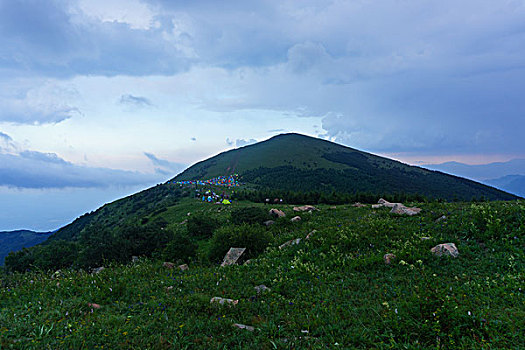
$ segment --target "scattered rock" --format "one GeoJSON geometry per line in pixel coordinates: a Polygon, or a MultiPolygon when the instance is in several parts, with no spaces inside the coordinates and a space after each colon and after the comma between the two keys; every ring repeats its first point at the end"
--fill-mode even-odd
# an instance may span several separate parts
{"type": "Polygon", "coordinates": [[[181,264],[183,265],[179,265],[178,268],[183,271],[190,269],[188,268],[190,267],[186,264],[181,264]]]}
{"type": "Polygon", "coordinates": [[[308,205],[303,205],[305,206],[294,207],[293,210],[297,212],[312,211],[317,210],[314,206],[308,205]]]}
{"type": "Polygon", "coordinates": [[[167,288],[166,286],[166,291],[170,291],[173,290],[174,287],[172,286],[168,286],[167,288]]]}
{"type": "Polygon", "coordinates": [[[317,232],[315,229],[313,230],[309,233],[308,234],[305,238],[307,240],[308,240],[317,232]]]}
{"type": "Polygon", "coordinates": [[[431,238],[432,237],[428,237],[424,236],[425,237],[421,237],[419,238],[423,241],[426,240],[430,240],[431,238]]]}
{"type": "Polygon", "coordinates": [[[94,303],[88,303],[88,306],[94,309],[100,309],[101,307],[101,305],[94,303]]]}
{"type": "Polygon", "coordinates": [[[188,211],[187,216],[191,216],[191,212],[189,212],[188,211]]]}
{"type": "Polygon", "coordinates": [[[300,243],[301,239],[302,238],[296,238],[298,239],[294,239],[286,242],[279,246],[279,249],[283,249],[283,248],[288,246],[291,245],[295,245],[300,243]]]}
{"type": "Polygon", "coordinates": [[[97,267],[99,268],[94,268],[92,271],[93,274],[97,274],[103,271],[104,270],[106,269],[103,267],[97,267]]]}
{"type": "Polygon", "coordinates": [[[226,305],[234,306],[238,304],[239,300],[236,300],[219,297],[213,297],[212,299],[211,297],[210,303],[217,303],[221,305],[228,304],[226,305]]]}
{"type": "Polygon", "coordinates": [[[418,214],[421,210],[420,208],[416,208],[416,207],[409,208],[400,203],[395,203],[395,204],[390,212],[391,213],[412,216],[418,214]]]}
{"type": "Polygon", "coordinates": [[[447,219],[448,218],[444,215],[443,215],[434,221],[437,223],[438,223],[442,221],[446,221],[447,219]]]}
{"type": "Polygon", "coordinates": [[[285,217],[286,215],[283,211],[275,208],[272,208],[269,212],[269,214],[275,217],[285,217]]]}
{"type": "Polygon", "coordinates": [[[368,205],[362,204],[359,202],[357,202],[355,203],[351,206],[356,207],[365,207],[368,205]]]}
{"type": "Polygon", "coordinates": [[[301,217],[300,216],[296,216],[294,217],[289,221],[293,222],[296,222],[301,221],[301,217]]]}
{"type": "Polygon", "coordinates": [[[171,262],[164,262],[163,265],[163,267],[170,268],[168,269],[173,269],[175,266],[175,264],[171,262]]]}
{"type": "Polygon", "coordinates": [[[181,222],[180,221],[180,225],[183,225],[187,223],[189,221],[186,219],[184,220],[181,222]]]}
{"type": "Polygon", "coordinates": [[[337,206],[332,206],[328,208],[334,210],[337,209],[337,206]]]}
{"type": "Polygon", "coordinates": [[[137,263],[139,261],[139,257],[137,256],[132,256],[132,261],[131,259],[132,263],[137,263]]]}
{"type": "Polygon", "coordinates": [[[445,244],[440,244],[432,248],[431,251],[435,256],[442,256],[442,255],[454,257],[454,258],[459,256],[459,252],[457,248],[454,243],[443,243],[445,244]]]}
{"type": "Polygon", "coordinates": [[[396,259],[396,257],[395,255],[391,253],[388,253],[384,255],[384,260],[385,264],[389,265],[390,264],[396,259]]]}
{"type": "Polygon", "coordinates": [[[268,220],[264,222],[264,225],[268,227],[274,224],[276,222],[272,220],[268,220]]]}
{"type": "Polygon", "coordinates": [[[400,204],[398,203],[391,203],[382,198],[381,197],[378,201],[378,204],[383,205],[381,206],[392,208],[397,204],[400,204]]]}
{"type": "Polygon", "coordinates": [[[233,325],[233,326],[240,329],[244,329],[249,331],[252,332],[255,330],[253,326],[249,326],[241,324],[236,323],[234,324],[233,325]]]}
{"type": "Polygon", "coordinates": [[[258,294],[268,291],[270,291],[272,290],[264,285],[260,285],[255,287],[254,288],[258,294]]]}
{"type": "Polygon", "coordinates": [[[381,204],[373,204],[372,207],[372,209],[377,209],[383,207],[383,205],[381,204]]]}
{"type": "Polygon", "coordinates": [[[248,265],[252,263],[253,261],[250,259],[249,259],[245,261],[243,265],[248,265]]]}
{"type": "Polygon", "coordinates": [[[223,261],[221,265],[221,267],[227,266],[235,264],[247,248],[230,248],[226,255],[225,256],[223,261]]]}

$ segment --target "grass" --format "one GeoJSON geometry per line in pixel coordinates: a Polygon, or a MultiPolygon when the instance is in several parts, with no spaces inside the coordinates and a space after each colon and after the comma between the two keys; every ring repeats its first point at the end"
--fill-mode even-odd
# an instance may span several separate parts
{"type": "MultiPolygon", "coordinates": [[[[196,259],[187,271],[163,268],[162,261],[147,258],[130,265],[110,265],[98,275],[74,270],[32,272],[3,276],[0,292],[0,348],[47,349],[201,349],[400,348],[517,349],[525,347],[524,257],[525,206],[518,202],[476,203],[435,203],[419,204],[424,209],[419,216],[405,217],[390,214],[388,209],[320,206],[320,211],[301,214],[302,222],[292,224],[288,221],[294,214],[290,206],[282,206],[288,216],[269,228],[274,239],[265,252],[250,264],[228,267],[210,266],[196,259]],[[461,253],[458,258],[434,257],[429,251],[435,244],[454,242],[461,253]],[[240,300],[236,306],[210,304],[210,299],[216,296],[240,300]],[[280,244],[295,238],[303,238],[300,244],[278,249],[280,244]],[[393,253],[397,257],[390,266],[382,262],[385,253],[393,253]],[[271,291],[258,294],[253,287],[265,284],[271,291]],[[254,332],[233,327],[235,323],[253,326],[254,332]],[[448,216],[446,221],[435,222],[442,215],[448,216]],[[311,239],[304,240],[305,236],[315,229],[311,239]],[[90,303],[97,303],[101,308],[93,308],[90,303]]],[[[190,213],[204,212],[226,222],[232,207],[217,206],[186,198],[159,214],[176,226],[190,213]]],[[[254,205],[250,203],[233,203],[234,208],[254,205]]]]}

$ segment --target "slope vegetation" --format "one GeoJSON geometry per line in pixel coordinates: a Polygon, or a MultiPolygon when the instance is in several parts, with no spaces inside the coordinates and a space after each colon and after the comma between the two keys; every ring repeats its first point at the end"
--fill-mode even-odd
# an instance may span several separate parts
{"type": "Polygon", "coordinates": [[[4,259],[11,251],[15,251],[19,250],[23,248],[28,248],[43,242],[53,233],[49,232],[44,233],[25,230],[15,230],[17,231],[0,232],[0,265],[3,265],[4,259]]]}
{"type": "Polygon", "coordinates": [[[202,238],[202,245],[192,254],[182,258],[181,251],[170,259],[175,268],[156,258],[144,258],[123,264],[106,263],[106,269],[98,273],[68,269],[0,275],[0,347],[31,349],[107,348],[116,349],[323,349],[327,348],[398,349],[516,349],[523,348],[525,320],[523,293],[524,271],[523,228],[525,224],[525,207],[520,202],[462,203],[421,203],[422,212],[413,218],[391,214],[389,208],[320,205],[313,213],[300,213],[302,220],[292,223],[289,218],[297,214],[289,204],[277,206],[288,216],[278,219],[268,228],[256,222],[261,219],[254,207],[268,213],[268,206],[237,202],[230,206],[219,206],[184,197],[166,212],[156,214],[174,222],[173,229],[190,232],[190,221],[183,225],[181,219],[202,216],[218,223],[211,238],[202,238]],[[204,258],[222,243],[252,248],[251,263],[222,267],[204,258]],[[459,250],[459,257],[434,256],[430,249],[439,243],[454,243],[459,250]],[[222,304],[212,302],[217,297],[232,299],[222,304]],[[263,251],[256,249],[261,241],[256,237],[265,237],[263,251]],[[387,265],[383,259],[386,253],[395,255],[387,265]],[[175,266],[186,262],[190,269],[182,270],[175,266]],[[255,224],[245,224],[248,219],[256,219],[255,224]],[[237,323],[250,328],[238,328],[237,323]],[[293,240],[296,244],[282,245],[293,240]]]}
{"type": "Polygon", "coordinates": [[[297,134],[282,134],[266,141],[225,152],[194,165],[173,179],[175,181],[204,179],[238,173],[243,181],[260,189],[274,189],[307,192],[311,191],[349,193],[371,193],[379,195],[402,193],[422,195],[431,199],[437,198],[449,200],[470,200],[474,198],[484,198],[492,200],[516,200],[516,196],[470,180],[438,172],[407,165],[400,162],[370,154],[324,140],[297,134]]]}

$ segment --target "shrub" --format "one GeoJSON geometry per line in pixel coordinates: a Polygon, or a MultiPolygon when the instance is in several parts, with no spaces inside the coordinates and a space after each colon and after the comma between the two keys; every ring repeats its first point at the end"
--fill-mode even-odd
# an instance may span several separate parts
{"type": "Polygon", "coordinates": [[[40,246],[37,254],[35,256],[35,266],[43,270],[55,270],[60,268],[71,267],[74,263],[77,257],[79,250],[79,245],[75,242],[60,240],[51,242],[50,244],[40,246]]]}
{"type": "Polygon", "coordinates": [[[245,208],[237,208],[231,211],[231,223],[238,225],[245,223],[250,224],[263,224],[263,222],[270,219],[270,217],[267,210],[259,207],[249,207],[245,208]]]}
{"type": "Polygon", "coordinates": [[[170,239],[170,233],[154,222],[145,226],[127,225],[118,230],[113,238],[120,248],[124,255],[123,259],[127,260],[134,255],[140,255],[151,256],[153,252],[164,248],[170,239]]]}
{"type": "Polygon", "coordinates": [[[232,225],[224,226],[216,230],[212,238],[209,250],[209,257],[211,261],[216,262],[220,261],[231,247],[244,247],[247,249],[242,257],[247,259],[254,257],[263,252],[272,240],[272,236],[270,232],[266,230],[262,226],[258,225],[241,224],[236,226],[232,225]]]}
{"type": "Polygon", "coordinates": [[[212,236],[214,231],[219,225],[218,221],[214,218],[203,214],[197,214],[190,216],[187,223],[187,227],[189,235],[193,237],[204,238],[208,238],[212,236]]]}
{"type": "Polygon", "coordinates": [[[15,252],[11,252],[6,256],[5,261],[5,267],[7,271],[14,272],[14,271],[23,272],[31,269],[33,266],[35,258],[33,252],[39,247],[33,247],[33,249],[24,248],[21,250],[15,252]]]}
{"type": "Polygon", "coordinates": [[[187,233],[180,229],[174,231],[170,241],[169,242],[163,252],[164,259],[171,261],[175,261],[179,260],[186,261],[190,258],[194,257],[196,253],[197,245],[187,233]]]}

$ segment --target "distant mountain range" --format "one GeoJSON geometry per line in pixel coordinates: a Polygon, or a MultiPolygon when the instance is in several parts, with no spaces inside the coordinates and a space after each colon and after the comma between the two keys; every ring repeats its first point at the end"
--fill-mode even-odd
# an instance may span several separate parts
{"type": "Polygon", "coordinates": [[[28,248],[36,245],[45,241],[53,232],[47,232],[43,233],[26,230],[17,230],[13,231],[0,232],[0,265],[3,265],[5,257],[12,251],[17,251],[25,247],[28,248]]]}
{"type": "Polygon", "coordinates": [[[525,198],[525,159],[515,159],[507,162],[497,162],[479,165],[472,165],[456,162],[448,162],[440,164],[431,164],[423,165],[426,169],[436,170],[459,176],[464,177],[487,184],[525,198]]]}

